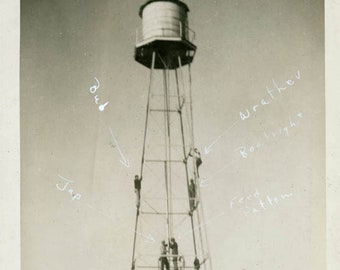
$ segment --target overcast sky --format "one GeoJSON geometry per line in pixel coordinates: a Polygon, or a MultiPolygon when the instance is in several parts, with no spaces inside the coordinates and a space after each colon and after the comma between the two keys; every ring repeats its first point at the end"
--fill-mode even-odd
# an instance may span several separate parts
{"type": "MultiPolygon", "coordinates": [[[[195,131],[195,142],[202,153],[203,163],[200,173],[206,184],[202,189],[206,221],[214,220],[206,225],[214,269],[322,269],[325,260],[324,209],[324,64],[323,1],[198,1],[185,1],[190,8],[189,19],[190,27],[196,32],[198,49],[192,66],[195,131]],[[246,197],[257,192],[265,205],[261,207],[259,199],[245,201],[246,197]],[[245,213],[245,205],[261,211],[245,213]],[[239,113],[246,114],[249,110],[249,118],[242,120],[239,113]],[[279,199],[272,206],[267,197],[279,199]],[[274,84],[286,90],[279,92],[274,84]],[[210,146],[210,152],[206,155],[204,149],[210,146]]],[[[147,69],[133,60],[136,27],[141,25],[138,10],[143,1],[87,0],[65,0],[53,1],[25,0],[21,7],[21,114],[22,198],[22,270],[59,269],[130,269],[135,209],[135,197],[132,184],[133,175],[139,173],[149,73],[147,69]],[[96,81],[97,77],[101,86],[97,93],[101,102],[109,102],[103,111],[99,111],[89,90],[96,81]],[[65,182],[61,177],[72,180],[72,187],[82,198],[72,201],[68,192],[58,190],[65,182]],[[117,147],[112,147],[111,128],[123,154],[129,160],[130,168],[122,165],[117,147]]],[[[158,252],[159,239],[156,238],[155,248],[158,252]]]]}

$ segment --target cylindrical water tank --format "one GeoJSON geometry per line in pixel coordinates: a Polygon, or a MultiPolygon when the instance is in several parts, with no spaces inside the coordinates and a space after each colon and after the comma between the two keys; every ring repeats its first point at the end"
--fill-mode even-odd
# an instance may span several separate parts
{"type": "Polygon", "coordinates": [[[150,0],[140,8],[140,16],[142,17],[143,31],[143,40],[151,38],[155,38],[159,37],[164,38],[168,38],[179,37],[184,39],[188,39],[188,23],[187,14],[189,10],[186,4],[177,0],[150,0]]]}

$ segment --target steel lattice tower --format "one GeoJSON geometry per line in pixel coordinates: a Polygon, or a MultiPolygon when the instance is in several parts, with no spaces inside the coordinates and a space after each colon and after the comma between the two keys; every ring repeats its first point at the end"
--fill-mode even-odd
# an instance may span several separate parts
{"type": "Polygon", "coordinates": [[[199,269],[212,270],[212,266],[208,246],[208,240],[205,227],[198,169],[201,156],[195,147],[194,138],[191,75],[190,65],[194,58],[196,47],[193,43],[196,34],[188,27],[188,6],[182,2],[175,0],[151,0],[140,7],[139,15],[142,19],[142,29],[137,29],[135,52],[135,60],[150,69],[150,74],[140,175],[135,177],[141,184],[141,188],[136,188],[137,206],[131,269],[161,269],[162,260],[168,260],[170,264],[170,269],[199,269]],[[161,255],[161,240],[165,240],[164,250],[168,253],[161,255]],[[174,242],[170,241],[173,237],[178,246],[178,255],[173,248],[174,242]]]}

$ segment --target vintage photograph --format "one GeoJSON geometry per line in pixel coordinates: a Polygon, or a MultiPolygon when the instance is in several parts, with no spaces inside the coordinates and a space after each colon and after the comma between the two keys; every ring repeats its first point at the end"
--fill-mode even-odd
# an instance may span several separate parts
{"type": "Polygon", "coordinates": [[[144,269],[175,270],[293,270],[298,269],[321,270],[326,266],[325,107],[325,45],[324,0],[260,0],[256,1],[204,0],[22,0],[20,14],[20,54],[21,270],[109,270],[113,269],[140,270],[144,269]]]}

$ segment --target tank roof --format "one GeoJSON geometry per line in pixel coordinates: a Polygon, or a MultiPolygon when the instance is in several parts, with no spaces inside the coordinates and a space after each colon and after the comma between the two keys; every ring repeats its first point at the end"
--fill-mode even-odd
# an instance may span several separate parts
{"type": "Polygon", "coordinates": [[[183,7],[184,7],[185,11],[188,12],[189,10],[188,6],[184,3],[178,0],[150,0],[148,1],[140,7],[139,11],[139,15],[142,19],[142,13],[144,8],[149,4],[155,2],[171,2],[179,5],[183,7]]]}

